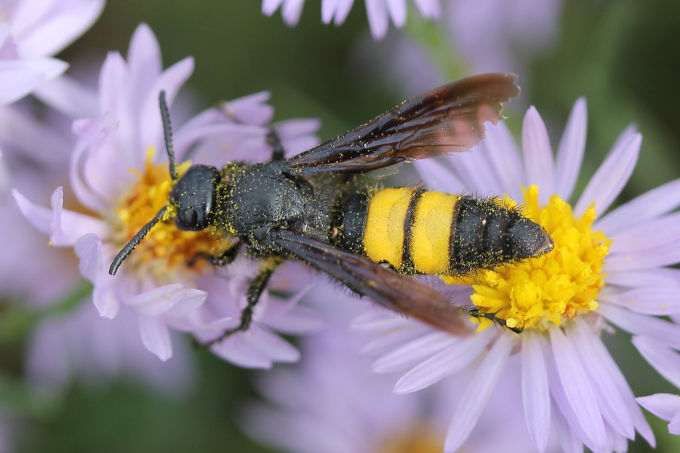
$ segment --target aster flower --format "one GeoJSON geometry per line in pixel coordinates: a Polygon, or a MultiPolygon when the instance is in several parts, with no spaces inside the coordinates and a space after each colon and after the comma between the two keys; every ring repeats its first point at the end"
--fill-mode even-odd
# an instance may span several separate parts
{"type": "Polygon", "coordinates": [[[0,8],[0,105],[9,104],[36,90],[46,82],[59,76],[68,68],[67,63],[50,57],[61,51],[89,28],[100,14],[104,6],[104,0],[47,0],[39,1],[23,0],[17,1],[1,0],[0,8]]]}
{"type": "MultiPolygon", "coordinates": [[[[227,239],[212,233],[179,231],[174,225],[159,224],[128,259],[123,269],[114,277],[108,276],[108,265],[119,249],[166,203],[171,184],[166,155],[155,150],[163,146],[161,121],[157,102],[159,90],[166,90],[170,102],[193,70],[193,59],[187,58],[163,71],[157,40],[147,25],[140,25],[132,37],[127,63],[117,52],[109,53],[101,71],[99,93],[100,117],[77,121],[74,126],[78,139],[71,158],[70,175],[72,189],[80,204],[89,210],[89,214],[63,209],[63,188],[56,188],[51,197],[51,209],[40,207],[16,190],[14,196],[23,214],[36,228],[49,235],[52,245],[73,248],[80,261],[80,273],[93,284],[93,302],[100,315],[107,318],[117,318],[122,307],[135,313],[143,345],[163,361],[172,356],[170,329],[195,332],[199,336],[229,327],[239,320],[224,314],[224,305],[239,303],[240,299],[228,299],[223,292],[226,279],[202,261],[190,269],[186,264],[197,252],[214,253],[228,244],[227,239]],[[211,309],[216,305],[223,309],[211,309]]],[[[220,140],[221,149],[227,151],[249,145],[254,155],[271,154],[265,138],[269,128],[256,125],[272,113],[262,102],[267,94],[233,102],[203,113],[176,130],[175,148],[179,162],[191,148],[200,161],[200,146],[194,149],[201,140],[220,140]]],[[[274,302],[262,305],[278,308],[275,315],[259,313],[252,331],[238,334],[212,346],[214,352],[239,364],[246,362],[227,353],[244,342],[250,345],[248,351],[259,352],[259,359],[249,362],[250,366],[269,366],[275,360],[292,361],[298,357],[272,330],[297,332],[297,321],[308,313],[292,302],[284,305],[274,302]]],[[[309,122],[301,122],[307,129],[282,127],[284,146],[309,130],[309,122]]],[[[232,271],[243,265],[241,260],[227,270],[232,271]]],[[[184,162],[177,170],[184,171],[190,162],[184,162]]],[[[297,294],[293,292],[291,301],[295,302],[297,294]]]]}
{"type": "MultiPolygon", "coordinates": [[[[365,0],[368,19],[372,35],[376,39],[381,39],[386,35],[390,19],[397,28],[405,26],[407,15],[407,0],[365,0]]],[[[291,26],[296,25],[299,20],[305,0],[263,0],[262,10],[265,15],[270,16],[280,7],[284,21],[291,26]]],[[[322,0],[321,11],[323,23],[328,24],[332,22],[337,26],[344,22],[355,0],[322,0]]],[[[439,0],[414,0],[415,5],[424,18],[438,18],[440,11],[439,0]]]]}
{"type": "Polygon", "coordinates": [[[367,348],[378,357],[373,367],[380,372],[408,371],[397,381],[395,392],[406,393],[424,388],[444,378],[471,367],[474,375],[456,409],[446,439],[445,452],[455,451],[464,443],[495,386],[506,376],[507,363],[517,354],[521,361],[521,388],[523,412],[530,437],[539,451],[545,451],[551,429],[555,430],[564,451],[580,451],[583,444],[595,452],[626,451],[627,439],[634,439],[636,431],[653,446],[655,439],[624,377],[600,338],[612,325],[634,334],[634,345],[659,373],[666,376],[680,365],[673,350],[679,347],[677,271],[667,267],[680,262],[680,238],[673,210],[680,206],[680,180],[673,181],[607,212],[635,168],[642,137],[632,128],[625,129],[578,199],[572,196],[584,153],[586,126],[586,102],[582,98],[574,106],[554,159],[545,126],[533,106],[525,115],[522,135],[523,161],[505,125],[489,126],[486,139],[476,151],[441,162],[427,160],[415,164],[427,182],[436,190],[504,195],[504,203],[520,202],[523,214],[542,225],[555,241],[553,252],[521,263],[481,271],[469,278],[444,277],[455,301],[464,305],[470,301],[483,312],[494,313],[511,327],[524,329],[521,334],[489,326],[488,320],[482,320],[475,335],[456,337],[439,332],[413,321],[380,312],[367,314],[356,321],[356,327],[380,336],[367,348]]]}

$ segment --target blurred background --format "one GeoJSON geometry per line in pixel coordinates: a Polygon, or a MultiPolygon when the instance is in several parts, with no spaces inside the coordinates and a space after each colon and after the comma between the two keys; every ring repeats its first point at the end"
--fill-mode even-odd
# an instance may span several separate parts
{"type": "MultiPolygon", "coordinates": [[[[276,120],[301,117],[321,119],[320,139],[327,139],[374,116],[411,94],[445,80],[487,70],[515,71],[521,75],[522,97],[507,109],[510,126],[518,133],[525,107],[535,104],[547,124],[555,148],[574,100],[585,95],[588,105],[588,138],[580,188],[589,179],[619,134],[628,124],[635,123],[644,136],[640,161],[619,202],[680,176],[680,83],[680,3],[674,0],[636,1],[547,1],[539,8],[532,2],[504,2],[524,4],[522,14],[498,14],[495,21],[475,10],[473,0],[447,0],[441,23],[425,21],[413,10],[404,29],[391,28],[385,39],[376,42],[369,34],[363,1],[357,1],[344,26],[322,25],[318,2],[307,1],[297,27],[286,26],[278,11],[272,18],[262,15],[260,1],[184,0],[147,1],[110,0],[96,25],[58,57],[71,63],[75,72],[98,67],[109,49],[126,53],[130,37],[140,21],[148,23],[160,42],[165,66],[191,55],[197,64],[183,99],[195,113],[217,102],[264,90],[271,91],[276,120]]],[[[253,386],[257,373],[237,368],[198,348],[190,352],[191,361],[181,365],[191,369],[177,388],[161,389],[123,378],[97,383],[76,377],[60,392],[36,389],[23,380],[29,335],[0,335],[0,413],[8,451],[33,452],[56,451],[142,452],[157,451],[211,451],[260,452],[277,451],[257,443],[238,429],[246,403],[259,398],[253,386]]],[[[622,334],[610,348],[636,395],[677,391],[651,370],[622,334]]],[[[680,452],[680,441],[667,434],[666,423],[649,415],[661,452],[680,452]]],[[[633,452],[651,451],[642,440],[630,447],[633,452]]],[[[485,1],[486,8],[501,8],[502,2],[485,1]]]]}

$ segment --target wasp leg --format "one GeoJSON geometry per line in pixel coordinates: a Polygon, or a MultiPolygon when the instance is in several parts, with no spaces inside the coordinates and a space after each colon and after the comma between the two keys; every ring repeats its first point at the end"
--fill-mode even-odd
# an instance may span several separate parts
{"type": "Polygon", "coordinates": [[[269,130],[266,137],[267,144],[271,146],[273,150],[272,155],[272,161],[280,161],[284,159],[285,155],[285,151],[278,133],[276,131],[273,126],[270,126],[269,130]]]}
{"type": "Polygon", "coordinates": [[[206,348],[222,341],[232,335],[238,332],[243,332],[247,331],[251,323],[254,309],[272,274],[281,261],[280,259],[271,259],[264,262],[255,278],[251,282],[247,291],[247,305],[241,312],[239,325],[231,329],[226,330],[218,337],[202,344],[206,348]]]}
{"type": "Polygon", "coordinates": [[[521,333],[523,329],[514,327],[509,327],[504,319],[498,318],[495,313],[485,313],[478,310],[480,309],[472,309],[468,311],[468,315],[473,317],[480,318],[485,318],[490,320],[516,333],[521,333]]]}
{"type": "Polygon", "coordinates": [[[240,247],[241,243],[236,243],[236,244],[222,252],[221,254],[217,255],[213,255],[206,252],[197,252],[192,258],[187,261],[187,266],[192,267],[200,259],[204,259],[210,262],[212,265],[221,267],[229,264],[234,261],[238,254],[240,247]]]}

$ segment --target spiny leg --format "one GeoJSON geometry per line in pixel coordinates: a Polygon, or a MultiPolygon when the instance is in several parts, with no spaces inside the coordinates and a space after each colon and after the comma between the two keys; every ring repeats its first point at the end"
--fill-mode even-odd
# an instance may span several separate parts
{"type": "Polygon", "coordinates": [[[204,259],[210,262],[212,265],[221,267],[229,264],[233,262],[237,256],[241,245],[242,244],[238,242],[218,255],[213,255],[206,252],[197,252],[192,258],[187,261],[187,266],[192,267],[200,259],[204,259]]]}
{"type": "Polygon", "coordinates": [[[281,262],[281,259],[275,257],[262,262],[259,272],[251,282],[247,291],[247,305],[241,312],[239,325],[231,329],[226,330],[218,337],[202,344],[203,346],[208,347],[220,342],[232,335],[238,332],[243,332],[247,331],[251,323],[254,309],[272,274],[281,262]]]}
{"type": "Polygon", "coordinates": [[[273,150],[272,155],[272,161],[279,161],[283,160],[285,156],[285,152],[279,135],[276,131],[273,126],[270,126],[269,130],[266,136],[267,143],[271,146],[273,150]]]}
{"type": "Polygon", "coordinates": [[[504,319],[498,318],[495,313],[485,313],[478,310],[480,309],[472,309],[468,311],[468,315],[473,317],[480,318],[485,318],[490,320],[516,333],[521,333],[523,329],[515,327],[509,327],[504,319]]]}

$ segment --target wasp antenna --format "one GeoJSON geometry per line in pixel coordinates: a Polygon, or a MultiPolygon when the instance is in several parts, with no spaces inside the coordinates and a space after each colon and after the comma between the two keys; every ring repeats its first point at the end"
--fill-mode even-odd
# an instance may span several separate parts
{"type": "Polygon", "coordinates": [[[161,220],[167,209],[167,206],[163,206],[151,221],[144,225],[116,256],[110,265],[109,272],[110,275],[115,275],[120,265],[125,260],[141,241],[149,232],[153,226],[161,220]]]}
{"type": "Polygon", "coordinates": [[[172,142],[172,129],[169,111],[166,100],[166,94],[164,90],[162,90],[159,95],[159,103],[162,120],[165,144],[169,160],[169,168],[172,180],[177,180],[177,175],[175,163],[173,143],[172,142]]]}

